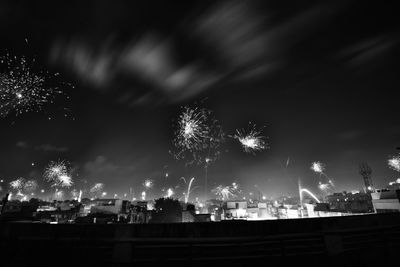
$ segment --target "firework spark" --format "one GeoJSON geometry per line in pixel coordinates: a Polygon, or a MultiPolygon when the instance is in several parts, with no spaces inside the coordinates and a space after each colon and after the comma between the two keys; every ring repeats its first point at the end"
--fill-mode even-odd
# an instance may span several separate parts
{"type": "Polygon", "coordinates": [[[172,188],[168,188],[166,197],[169,198],[171,198],[174,194],[174,192],[172,188]]]}
{"type": "Polygon", "coordinates": [[[200,164],[208,164],[218,158],[219,154],[220,154],[219,149],[220,144],[223,140],[224,136],[222,129],[217,120],[213,118],[211,110],[199,107],[192,108],[188,106],[184,106],[182,111],[176,123],[175,138],[174,136],[173,143],[178,152],[172,153],[176,160],[185,159],[187,160],[186,164],[191,164],[195,163],[200,164]]]}
{"type": "MultiPolygon", "coordinates": [[[[8,52],[6,55],[0,57],[0,63],[4,72],[0,73],[0,116],[4,117],[12,113],[16,116],[26,113],[33,112],[38,112],[42,111],[45,105],[53,104],[58,96],[63,96],[69,98],[58,87],[52,86],[48,83],[55,77],[59,75],[58,72],[52,75],[47,72],[43,72],[35,73],[32,68],[35,60],[29,61],[24,57],[11,56],[8,52]]],[[[63,108],[64,112],[64,116],[68,117],[67,108],[63,108]]]]}
{"type": "Polygon", "coordinates": [[[320,200],[309,190],[305,188],[301,188],[300,191],[300,193],[301,197],[304,192],[311,196],[314,200],[316,200],[317,203],[320,203],[320,200]]]}
{"type": "Polygon", "coordinates": [[[323,174],[325,169],[325,165],[322,163],[318,161],[314,162],[313,162],[310,168],[310,169],[319,174],[323,174]]]}
{"type": "Polygon", "coordinates": [[[233,138],[238,140],[246,153],[250,153],[254,154],[255,152],[264,150],[267,148],[266,137],[261,135],[262,133],[262,129],[257,129],[256,126],[249,123],[248,129],[247,131],[243,129],[238,130],[237,128],[236,133],[233,137],[233,138]]]}
{"type": "Polygon", "coordinates": [[[91,188],[90,189],[90,193],[95,194],[99,193],[99,192],[103,191],[104,187],[104,184],[102,183],[97,183],[91,188]]]}
{"type": "Polygon", "coordinates": [[[398,155],[393,157],[388,160],[388,166],[392,169],[398,172],[400,172],[400,156],[398,155]]]}
{"type": "Polygon", "coordinates": [[[330,193],[331,189],[332,191],[334,187],[333,183],[332,183],[329,181],[330,182],[326,183],[319,182],[318,186],[320,190],[327,194],[330,193]]]}
{"type": "Polygon", "coordinates": [[[209,131],[209,126],[207,122],[208,121],[209,111],[203,108],[191,108],[187,106],[183,108],[183,111],[179,117],[178,122],[178,127],[176,131],[176,137],[174,141],[175,145],[179,148],[186,149],[190,151],[201,150],[203,149],[203,141],[208,137],[209,131]]]}
{"type": "Polygon", "coordinates": [[[143,186],[147,189],[148,189],[152,188],[154,184],[152,180],[151,179],[147,179],[143,182],[143,186]]]}
{"type": "Polygon", "coordinates": [[[23,178],[19,178],[10,182],[10,187],[14,190],[20,191],[23,190],[24,186],[26,182],[27,181],[23,178]]]}
{"type": "Polygon", "coordinates": [[[236,195],[235,193],[237,188],[237,186],[235,190],[235,186],[224,186],[220,185],[218,186],[211,191],[223,200],[228,200],[232,197],[236,197],[236,195]]]}
{"type": "Polygon", "coordinates": [[[70,187],[73,185],[73,181],[71,177],[68,175],[62,175],[58,177],[57,184],[58,186],[63,187],[69,188],[70,187]]]}
{"type": "Polygon", "coordinates": [[[53,187],[68,187],[72,186],[73,182],[73,181],[71,177],[68,173],[68,169],[67,162],[65,161],[51,161],[45,170],[44,176],[46,181],[50,182],[53,187]]]}
{"type": "Polygon", "coordinates": [[[59,176],[66,175],[68,171],[68,169],[65,161],[51,161],[45,170],[44,176],[46,181],[51,182],[53,182],[57,180],[59,176]]]}

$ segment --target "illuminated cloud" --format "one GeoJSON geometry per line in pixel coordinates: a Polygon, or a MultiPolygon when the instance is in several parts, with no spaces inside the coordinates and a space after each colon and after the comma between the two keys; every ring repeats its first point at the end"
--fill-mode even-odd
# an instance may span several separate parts
{"type": "Polygon", "coordinates": [[[51,62],[65,66],[72,71],[84,82],[99,90],[107,92],[111,90],[117,91],[117,101],[131,107],[142,104],[176,103],[197,95],[205,91],[228,85],[232,82],[253,80],[263,78],[287,64],[287,52],[319,27],[317,21],[329,18],[334,12],[334,7],[317,5],[276,24],[269,23],[264,12],[258,12],[256,5],[252,2],[244,3],[240,1],[223,1],[195,16],[185,19],[185,24],[171,32],[165,33],[149,28],[139,36],[132,30],[132,37],[121,43],[116,42],[115,34],[108,34],[95,44],[84,38],[76,35],[68,39],[59,39],[53,43],[50,55],[51,62]],[[188,37],[182,40],[181,35],[188,37]]]}

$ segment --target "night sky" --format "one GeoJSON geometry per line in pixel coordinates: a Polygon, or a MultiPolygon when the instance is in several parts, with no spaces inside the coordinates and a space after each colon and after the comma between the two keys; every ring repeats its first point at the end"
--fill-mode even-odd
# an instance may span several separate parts
{"type": "Polygon", "coordinates": [[[138,197],[144,179],[153,179],[155,184],[152,194],[157,196],[161,188],[182,185],[180,177],[196,177],[197,190],[193,195],[201,195],[204,173],[202,166],[185,166],[184,162],[174,160],[169,151],[173,146],[173,121],[179,114],[181,106],[204,102],[221,124],[226,133],[231,134],[238,128],[246,128],[249,121],[265,127],[263,134],[268,136],[269,149],[252,155],[244,152],[236,140],[228,140],[221,149],[221,157],[209,167],[209,187],[237,182],[248,191],[260,190],[269,197],[296,193],[298,177],[304,186],[317,192],[318,176],[309,169],[312,161],[320,161],[326,164],[326,174],[335,180],[336,191],[362,189],[362,179],[358,172],[358,163],[367,162],[372,168],[374,181],[378,188],[397,178],[399,174],[387,167],[387,158],[397,153],[396,147],[400,146],[399,79],[398,55],[400,43],[398,13],[390,3],[378,1],[106,1],[0,1],[0,52],[36,59],[34,69],[60,73],[61,80],[72,83],[74,87],[60,86],[71,99],[57,101],[40,112],[0,118],[0,178],[5,180],[2,193],[8,188],[5,183],[19,177],[34,178],[42,183],[43,170],[50,160],[64,159],[70,162],[77,189],[90,186],[97,182],[104,182],[106,192],[122,194],[132,188],[138,197]],[[68,107],[70,114],[65,118],[59,107],[68,107]]]}

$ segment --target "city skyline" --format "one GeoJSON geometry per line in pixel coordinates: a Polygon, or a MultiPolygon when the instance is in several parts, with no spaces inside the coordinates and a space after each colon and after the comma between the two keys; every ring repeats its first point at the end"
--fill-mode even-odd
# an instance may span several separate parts
{"type": "Polygon", "coordinates": [[[64,83],[58,87],[70,98],[56,101],[39,112],[30,112],[18,115],[10,114],[0,118],[0,178],[4,180],[2,195],[7,191],[5,184],[20,177],[35,179],[44,185],[43,174],[50,161],[65,160],[69,162],[76,187],[104,182],[106,192],[128,192],[131,186],[139,196],[144,179],[152,179],[157,190],[181,184],[181,177],[196,179],[194,185],[200,187],[192,196],[202,196],[205,166],[186,166],[184,161],[174,159],[169,151],[173,149],[174,122],[179,116],[182,106],[204,105],[211,110],[227,135],[234,135],[236,130],[248,127],[249,121],[263,128],[262,134],[267,137],[268,148],[253,154],[245,153],[237,140],[229,140],[221,148],[219,159],[208,167],[209,191],[216,186],[238,183],[249,192],[257,186],[266,196],[295,195],[298,188],[298,179],[313,192],[318,191],[319,176],[310,169],[312,162],[321,161],[326,165],[326,173],[335,180],[336,191],[362,189],[363,181],[358,169],[360,163],[366,162],[372,167],[372,176],[376,187],[383,187],[398,178],[398,173],[388,167],[387,160],[398,153],[400,129],[398,118],[396,93],[399,85],[396,66],[399,40],[395,33],[399,29],[394,10],[389,4],[376,5],[362,2],[311,1],[287,7],[283,4],[259,1],[244,3],[238,1],[213,3],[199,1],[192,5],[181,2],[113,4],[107,5],[105,1],[62,6],[45,1],[35,5],[27,1],[19,5],[9,1],[1,3],[1,32],[5,39],[0,46],[1,53],[36,60],[33,69],[58,73],[64,83]],[[68,116],[58,110],[61,106],[68,108],[68,116]]]}

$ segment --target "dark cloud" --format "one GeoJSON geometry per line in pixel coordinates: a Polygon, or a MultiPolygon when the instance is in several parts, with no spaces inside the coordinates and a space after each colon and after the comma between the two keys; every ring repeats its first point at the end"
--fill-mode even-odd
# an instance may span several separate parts
{"type": "Polygon", "coordinates": [[[121,167],[117,165],[108,161],[106,157],[99,155],[94,160],[86,162],[84,165],[84,171],[91,176],[95,176],[100,174],[103,175],[107,175],[111,173],[114,173],[121,167]]]}
{"type": "Polygon", "coordinates": [[[46,152],[66,152],[68,151],[68,147],[60,147],[49,144],[43,144],[35,146],[29,145],[27,142],[23,141],[19,141],[16,143],[16,147],[27,149],[33,148],[34,150],[46,152]]]}
{"type": "Polygon", "coordinates": [[[342,132],[338,134],[338,138],[343,141],[353,141],[355,139],[360,138],[363,134],[363,132],[362,131],[354,130],[350,130],[348,131],[342,132]]]}
{"type": "Polygon", "coordinates": [[[329,19],[337,8],[329,5],[315,5],[298,14],[272,25],[268,20],[268,10],[258,11],[255,2],[223,1],[195,16],[183,19],[185,25],[178,24],[174,33],[163,33],[158,30],[149,28],[139,38],[135,35],[126,42],[118,43],[113,32],[95,43],[80,35],[67,39],[60,39],[54,42],[50,54],[51,61],[65,66],[70,69],[84,82],[99,90],[108,91],[119,91],[119,102],[131,105],[152,103],[156,102],[173,103],[179,102],[221,85],[232,82],[252,80],[256,78],[265,78],[265,75],[272,73],[288,63],[287,51],[321,27],[316,21],[329,19]]]}
{"type": "Polygon", "coordinates": [[[23,148],[27,148],[28,146],[27,142],[23,141],[19,141],[16,143],[16,147],[23,148]]]}

